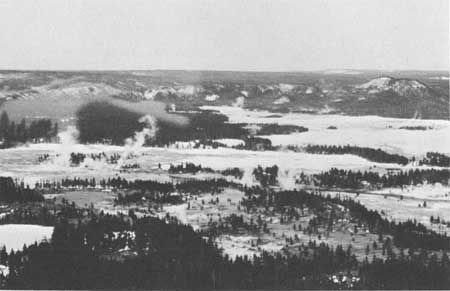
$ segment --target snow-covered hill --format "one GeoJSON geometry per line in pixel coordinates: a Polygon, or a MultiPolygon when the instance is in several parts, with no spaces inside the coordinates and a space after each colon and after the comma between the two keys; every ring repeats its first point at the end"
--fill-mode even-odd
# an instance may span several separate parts
{"type": "Polygon", "coordinates": [[[354,87],[357,89],[368,90],[368,93],[377,93],[385,91],[391,90],[400,95],[405,97],[409,94],[413,94],[422,93],[429,90],[427,86],[420,82],[416,80],[408,79],[398,79],[390,77],[380,77],[360,85],[354,87]]]}

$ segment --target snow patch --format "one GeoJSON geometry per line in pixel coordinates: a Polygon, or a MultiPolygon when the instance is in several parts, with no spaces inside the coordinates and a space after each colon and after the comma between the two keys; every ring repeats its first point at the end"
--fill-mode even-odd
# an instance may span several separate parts
{"type": "Polygon", "coordinates": [[[17,251],[22,249],[24,245],[30,245],[36,242],[40,242],[47,239],[47,240],[51,239],[54,227],[52,226],[31,225],[27,224],[6,224],[4,225],[0,225],[0,245],[4,245],[8,253],[12,250],[17,251]]]}
{"type": "Polygon", "coordinates": [[[284,93],[287,93],[293,90],[295,86],[290,84],[288,84],[280,83],[279,86],[280,91],[284,93]]]}
{"type": "Polygon", "coordinates": [[[205,101],[211,101],[209,102],[215,101],[220,98],[220,96],[216,94],[212,94],[210,95],[206,95],[205,97],[205,101]]]}
{"type": "Polygon", "coordinates": [[[272,103],[278,105],[288,103],[290,102],[290,99],[288,97],[284,96],[283,96],[279,98],[272,103]]]}

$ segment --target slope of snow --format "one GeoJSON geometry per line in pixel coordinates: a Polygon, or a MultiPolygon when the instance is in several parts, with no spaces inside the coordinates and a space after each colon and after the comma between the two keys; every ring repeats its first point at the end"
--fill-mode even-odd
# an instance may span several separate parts
{"type": "Polygon", "coordinates": [[[401,195],[405,197],[411,197],[421,199],[437,200],[448,199],[448,203],[450,203],[450,187],[438,183],[433,185],[429,184],[413,186],[408,186],[401,188],[385,188],[381,190],[375,191],[373,192],[378,193],[386,193],[398,195],[401,195]]]}
{"type": "Polygon", "coordinates": [[[220,96],[216,94],[212,94],[210,95],[206,95],[205,97],[205,101],[211,101],[209,102],[215,101],[220,98],[220,96]]]}
{"type": "Polygon", "coordinates": [[[450,78],[447,76],[440,76],[438,77],[430,77],[430,79],[441,80],[449,80],[450,78]]]}
{"type": "Polygon", "coordinates": [[[421,83],[416,80],[404,79],[396,79],[388,77],[381,77],[372,80],[368,82],[361,85],[355,86],[355,88],[360,89],[364,89],[369,90],[369,93],[376,93],[389,90],[392,90],[401,95],[406,95],[407,92],[415,91],[419,92],[424,90],[428,87],[421,83]]]}
{"type": "Polygon", "coordinates": [[[365,89],[375,88],[380,90],[384,90],[388,89],[389,81],[390,83],[392,79],[388,77],[381,77],[372,80],[361,85],[356,86],[356,88],[365,89]]]}
{"type": "Polygon", "coordinates": [[[283,96],[279,98],[272,103],[278,105],[288,103],[290,102],[290,99],[288,97],[284,96],[283,96]]]}
{"type": "Polygon", "coordinates": [[[293,90],[295,86],[290,84],[286,84],[280,83],[279,86],[280,91],[284,93],[287,93],[293,90]]]}

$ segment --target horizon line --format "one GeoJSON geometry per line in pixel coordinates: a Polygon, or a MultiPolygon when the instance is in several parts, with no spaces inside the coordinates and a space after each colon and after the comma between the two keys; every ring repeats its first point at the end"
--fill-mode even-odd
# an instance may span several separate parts
{"type": "Polygon", "coordinates": [[[141,72],[152,71],[170,71],[177,72],[175,71],[190,72],[188,71],[197,72],[234,72],[257,73],[310,73],[331,72],[336,71],[335,75],[340,73],[337,71],[342,71],[342,73],[349,72],[412,72],[445,72],[450,74],[450,70],[442,69],[364,69],[342,68],[313,69],[297,70],[261,70],[229,69],[167,69],[163,68],[145,69],[116,69],[118,68],[112,69],[12,69],[8,68],[6,69],[0,68],[0,72],[136,72],[143,71],[141,72]]]}

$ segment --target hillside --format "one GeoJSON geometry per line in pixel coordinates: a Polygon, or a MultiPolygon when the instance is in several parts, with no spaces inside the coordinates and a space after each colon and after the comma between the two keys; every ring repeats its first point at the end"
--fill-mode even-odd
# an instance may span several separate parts
{"type": "Polygon", "coordinates": [[[350,115],[374,115],[405,118],[449,119],[448,72],[390,72],[386,77],[386,72],[372,71],[334,71],[280,73],[184,71],[116,71],[94,72],[28,72],[6,71],[0,72],[0,101],[14,119],[14,112],[21,111],[17,115],[54,117],[59,119],[74,117],[74,109],[87,102],[109,98],[133,102],[157,102],[173,110],[191,110],[203,105],[229,105],[280,112],[306,112],[323,114],[332,113],[340,113],[350,115]]]}

